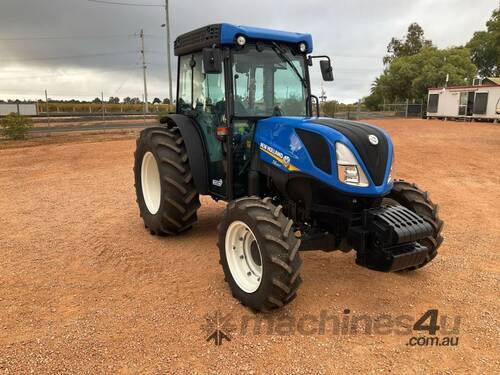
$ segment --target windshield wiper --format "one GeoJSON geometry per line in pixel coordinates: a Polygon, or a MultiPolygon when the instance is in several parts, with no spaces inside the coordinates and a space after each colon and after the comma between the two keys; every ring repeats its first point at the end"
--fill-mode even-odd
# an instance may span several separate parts
{"type": "Polygon", "coordinates": [[[297,68],[286,54],[284,50],[276,43],[272,41],[273,49],[277,55],[281,58],[281,60],[285,62],[289,65],[299,78],[305,88],[307,89],[307,84],[305,80],[302,76],[297,68]]]}

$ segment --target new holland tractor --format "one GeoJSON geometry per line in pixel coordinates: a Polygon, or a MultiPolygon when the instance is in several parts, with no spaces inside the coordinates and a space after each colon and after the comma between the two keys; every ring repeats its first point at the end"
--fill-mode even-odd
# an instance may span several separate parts
{"type": "Polygon", "coordinates": [[[218,245],[222,269],[233,296],[255,311],[265,311],[281,307],[294,299],[302,281],[300,275],[302,263],[299,250],[356,251],[356,264],[373,270],[385,272],[417,270],[434,259],[443,240],[441,234],[443,223],[438,216],[438,207],[414,184],[392,178],[394,151],[390,137],[385,131],[369,124],[319,116],[319,100],[311,92],[309,69],[317,58],[324,81],[333,81],[332,65],[328,56],[311,56],[313,45],[311,35],[226,24],[215,24],[186,33],[175,40],[174,48],[178,61],[176,113],[163,117],[160,125],[143,130],[137,141],[134,172],[137,200],[145,226],[153,235],[179,235],[196,224],[201,195],[228,202],[218,229],[218,245]]]}

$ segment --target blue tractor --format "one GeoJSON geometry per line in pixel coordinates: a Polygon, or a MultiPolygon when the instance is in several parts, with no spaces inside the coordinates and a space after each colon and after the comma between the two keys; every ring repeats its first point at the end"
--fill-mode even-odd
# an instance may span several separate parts
{"type": "Polygon", "coordinates": [[[311,35],[224,24],[213,24],[182,35],[175,40],[175,53],[178,58],[178,72],[176,112],[163,118],[160,125],[142,131],[137,141],[134,172],[137,200],[146,228],[155,235],[175,235],[185,232],[195,224],[200,203],[198,195],[208,195],[228,203],[218,230],[218,244],[223,272],[234,297],[258,312],[281,307],[294,299],[302,280],[299,250],[348,251],[355,249],[357,265],[384,272],[416,270],[434,259],[443,240],[441,234],[443,223],[427,192],[421,190],[414,184],[392,178],[394,154],[391,138],[382,129],[363,123],[319,116],[319,101],[311,92],[309,69],[317,59],[324,80],[333,81],[332,65],[328,56],[311,56],[313,48],[311,35]]]}

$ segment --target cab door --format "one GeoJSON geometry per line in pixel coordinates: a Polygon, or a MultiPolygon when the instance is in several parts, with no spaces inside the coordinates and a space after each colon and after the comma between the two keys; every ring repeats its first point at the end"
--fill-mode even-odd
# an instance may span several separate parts
{"type": "Polygon", "coordinates": [[[179,57],[179,87],[178,112],[194,119],[203,135],[207,153],[209,182],[209,189],[210,193],[221,198],[225,198],[227,178],[225,168],[223,144],[223,140],[217,136],[217,129],[222,122],[226,109],[224,71],[219,74],[204,74],[202,52],[179,57]]]}

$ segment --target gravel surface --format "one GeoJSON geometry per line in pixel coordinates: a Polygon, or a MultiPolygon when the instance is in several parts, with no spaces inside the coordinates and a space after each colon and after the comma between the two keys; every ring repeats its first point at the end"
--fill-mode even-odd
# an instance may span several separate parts
{"type": "Polygon", "coordinates": [[[233,373],[320,374],[343,373],[432,373],[495,374],[500,367],[499,331],[500,159],[500,126],[419,120],[375,120],[393,136],[396,153],[395,176],[416,182],[423,189],[429,190],[433,200],[441,205],[445,241],[432,265],[413,273],[384,274],[357,267],[352,253],[303,252],[303,283],[297,299],[280,311],[266,315],[268,325],[258,334],[251,329],[242,333],[242,323],[256,317],[233,298],[223,278],[216,243],[216,228],[225,205],[203,197],[197,226],[180,237],[153,237],[145,230],[135,202],[132,167],[134,139],[101,139],[65,142],[63,137],[50,143],[27,143],[30,147],[0,147],[0,373],[233,373]],[[411,331],[413,323],[429,309],[438,309],[441,328],[436,337],[459,337],[457,347],[407,345],[411,336],[426,336],[426,332],[411,331]],[[401,334],[369,330],[333,332],[332,322],[364,315],[375,323],[407,314],[409,329],[401,334]],[[205,317],[217,318],[217,312],[231,317],[221,328],[232,340],[219,346],[206,340],[214,325],[205,317]],[[326,330],[308,331],[322,315],[327,314],[326,330]],[[456,319],[461,319],[456,331],[446,335],[442,316],[447,315],[446,328],[453,327],[456,319]]]}

